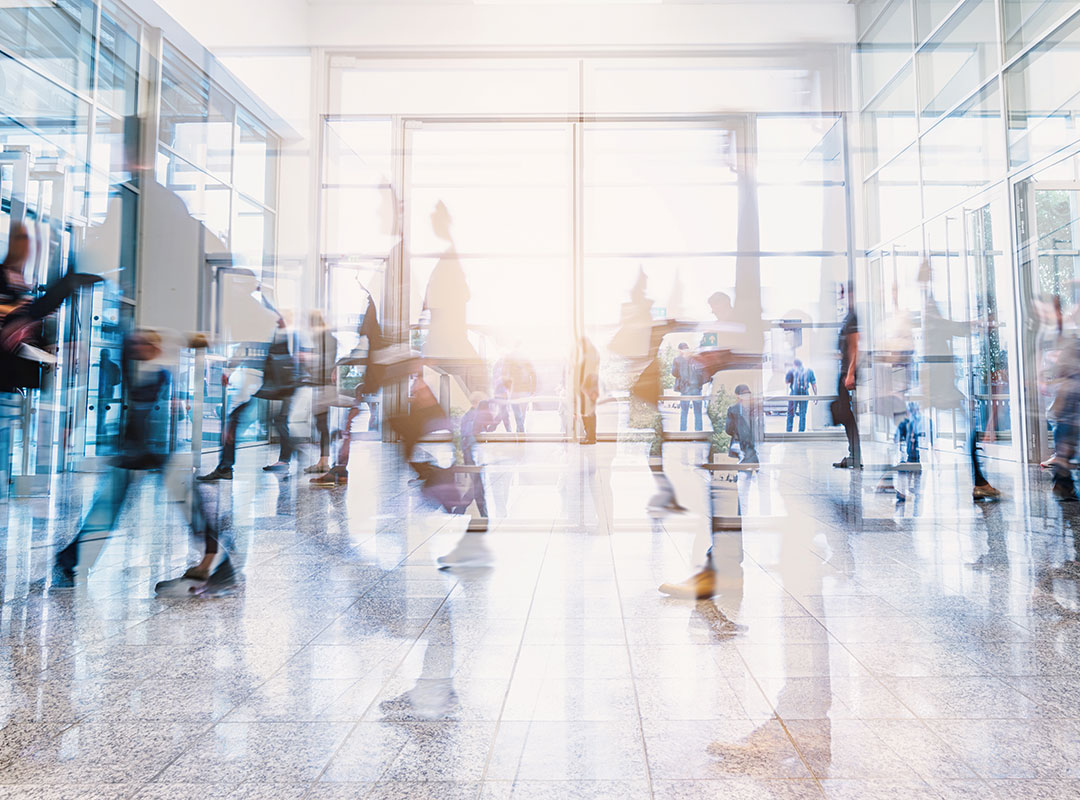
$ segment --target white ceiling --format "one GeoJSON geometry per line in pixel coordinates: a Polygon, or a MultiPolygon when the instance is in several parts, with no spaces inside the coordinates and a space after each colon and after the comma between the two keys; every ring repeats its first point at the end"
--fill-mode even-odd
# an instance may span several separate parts
{"type": "Polygon", "coordinates": [[[802,43],[850,43],[854,38],[854,7],[846,0],[665,0],[661,3],[571,0],[463,0],[155,0],[161,7],[210,49],[267,48],[319,46],[348,49],[469,48],[696,48],[722,46],[766,46],[802,43]]]}

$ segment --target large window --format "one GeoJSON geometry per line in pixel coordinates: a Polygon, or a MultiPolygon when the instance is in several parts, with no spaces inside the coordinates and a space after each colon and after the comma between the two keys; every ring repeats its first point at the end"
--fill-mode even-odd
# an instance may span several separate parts
{"type": "Polygon", "coordinates": [[[204,73],[166,42],[163,50],[159,153],[156,166],[156,178],[183,200],[189,212],[221,240],[223,250],[272,286],[276,216],[277,139],[251,112],[236,103],[204,73]]]}
{"type": "MultiPolygon", "coordinates": [[[[687,324],[662,345],[664,392],[673,393],[669,363],[681,341],[698,347],[721,320],[726,344],[765,354],[763,368],[721,378],[716,387],[749,381],[772,396],[786,394],[784,376],[796,357],[814,365],[822,385],[832,382],[834,333],[821,327],[835,323],[835,286],[847,276],[847,214],[843,122],[832,115],[735,115],[688,121],[515,122],[507,120],[448,122],[436,119],[330,119],[326,122],[323,207],[327,302],[340,342],[352,341],[362,308],[347,308],[347,296],[362,305],[370,291],[390,325],[402,312],[412,345],[452,379],[427,376],[450,410],[463,411],[469,391],[499,392],[508,368],[527,374],[528,390],[509,388],[521,410],[520,425],[529,435],[572,435],[575,334],[582,331],[601,353],[600,432],[610,434],[641,422],[630,413],[628,388],[619,354],[609,346],[636,302],[646,318],[675,318],[687,324]],[[405,222],[403,272],[395,278],[395,208],[401,202],[405,222]],[[404,141],[403,162],[395,169],[393,142],[404,141]],[[399,196],[393,176],[398,168],[405,177],[399,196]],[[357,296],[356,281],[371,283],[357,296]]],[[[680,428],[678,397],[661,403],[671,429],[680,428]]],[[[785,402],[775,402],[769,429],[783,430],[785,402]]],[[[810,414],[810,430],[823,428],[824,409],[810,414]]],[[[516,414],[500,432],[520,428],[516,414]]]]}

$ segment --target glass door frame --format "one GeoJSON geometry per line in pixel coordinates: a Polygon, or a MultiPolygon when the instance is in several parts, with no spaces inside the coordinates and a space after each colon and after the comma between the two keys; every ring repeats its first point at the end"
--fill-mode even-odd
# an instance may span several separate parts
{"type": "Polygon", "coordinates": [[[1022,438],[1026,452],[1021,453],[1029,463],[1041,463],[1053,454],[1048,415],[1039,388],[1041,367],[1036,344],[1039,323],[1035,310],[1035,292],[1030,279],[1031,270],[1039,267],[1039,236],[1035,195],[1037,191],[1064,190],[1080,194],[1080,181],[1037,180],[1039,173],[1072,159],[1080,158],[1080,148],[1071,148],[1028,168],[1010,180],[1008,199],[1014,220],[1012,231],[1013,272],[1018,316],[1022,316],[1022,322],[1017,325],[1021,359],[1023,389],[1020,393],[1023,411],[1020,421],[1022,438]]]}

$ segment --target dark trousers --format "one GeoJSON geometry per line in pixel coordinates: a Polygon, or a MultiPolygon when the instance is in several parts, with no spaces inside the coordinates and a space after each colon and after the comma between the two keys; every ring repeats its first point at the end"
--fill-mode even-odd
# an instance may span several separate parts
{"type": "Polygon", "coordinates": [[[236,442],[242,418],[249,407],[254,403],[254,398],[236,406],[228,416],[222,439],[222,450],[217,469],[232,469],[235,463],[236,451],[236,442]]]}
{"type": "Polygon", "coordinates": [[[281,404],[273,419],[273,425],[279,437],[280,444],[279,461],[284,462],[290,461],[296,448],[295,442],[290,431],[289,422],[292,400],[292,395],[280,400],[281,404]]]}
{"type": "Polygon", "coordinates": [[[850,391],[846,387],[844,379],[844,370],[841,370],[837,391],[838,398],[838,407],[841,413],[839,421],[844,427],[849,447],[849,457],[857,466],[861,464],[861,454],[857,416],[854,404],[854,399],[850,391]]]}
{"type": "Polygon", "coordinates": [[[1055,484],[1069,487],[1073,487],[1072,468],[1068,463],[1076,454],[1078,440],[1080,436],[1077,413],[1080,408],[1080,399],[1072,391],[1064,396],[1063,408],[1058,414],[1053,427],[1054,454],[1057,457],[1052,471],[1055,484]]]}
{"type": "Polygon", "coordinates": [[[320,458],[328,458],[330,454],[330,443],[331,439],[328,422],[329,411],[324,412],[315,414],[315,424],[319,436],[320,454],[320,458]]]}
{"type": "Polygon", "coordinates": [[[969,440],[969,448],[971,464],[973,483],[976,486],[986,485],[988,481],[983,473],[979,462],[977,450],[977,439],[978,435],[977,426],[973,418],[970,425],[969,440]]]}
{"type": "MultiPolygon", "coordinates": [[[[93,565],[115,527],[134,477],[134,470],[112,468],[104,475],[90,510],[73,540],[57,554],[57,564],[71,571],[80,563],[84,563],[87,569],[93,565]]],[[[195,484],[192,499],[192,532],[205,540],[205,554],[217,554],[220,544],[219,533],[206,514],[199,488],[195,484]]]]}

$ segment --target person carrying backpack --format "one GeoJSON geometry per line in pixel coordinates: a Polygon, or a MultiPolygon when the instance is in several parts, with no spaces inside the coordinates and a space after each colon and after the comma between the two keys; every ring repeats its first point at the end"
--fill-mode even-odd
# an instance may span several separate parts
{"type": "MultiPolygon", "coordinates": [[[[816,396],[817,392],[816,378],[812,369],[806,368],[800,359],[796,358],[792,368],[787,371],[785,378],[785,382],[789,388],[789,395],[804,397],[810,394],[811,389],[816,396]]],[[[787,432],[792,432],[794,415],[799,414],[799,432],[805,432],[806,418],[808,400],[792,400],[788,403],[786,427],[787,432]]]]}

